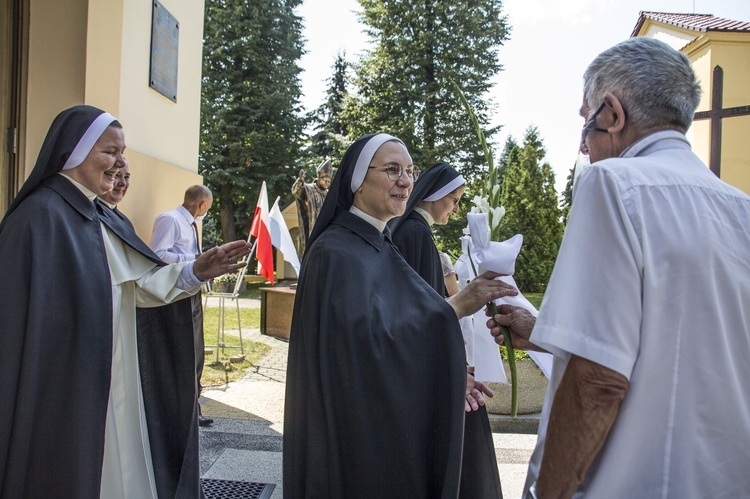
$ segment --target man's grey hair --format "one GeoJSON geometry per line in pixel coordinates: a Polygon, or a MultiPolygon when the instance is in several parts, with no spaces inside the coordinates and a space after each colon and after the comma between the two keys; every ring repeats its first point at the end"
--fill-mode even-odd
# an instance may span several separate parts
{"type": "Polygon", "coordinates": [[[184,203],[198,203],[205,199],[210,200],[213,198],[212,193],[209,188],[203,185],[194,185],[189,187],[185,193],[184,199],[184,203]]]}
{"type": "Polygon", "coordinates": [[[596,57],[584,73],[584,97],[590,109],[597,108],[603,100],[605,92],[610,92],[618,98],[626,111],[628,120],[638,127],[649,128],[677,129],[684,132],[690,127],[700,98],[701,89],[687,56],[661,41],[647,37],[635,37],[620,43],[606,50],[596,57]]]}

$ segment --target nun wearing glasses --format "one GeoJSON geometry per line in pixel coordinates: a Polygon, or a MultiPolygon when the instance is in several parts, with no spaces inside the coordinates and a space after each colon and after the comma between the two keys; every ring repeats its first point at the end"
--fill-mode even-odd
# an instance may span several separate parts
{"type": "MultiPolygon", "coordinates": [[[[432,225],[446,225],[452,215],[458,213],[460,201],[466,188],[466,182],[462,175],[447,163],[437,163],[418,177],[403,215],[390,221],[394,243],[410,266],[439,294],[448,297],[443,267],[440,255],[434,241],[432,225]]],[[[462,465],[459,498],[502,498],[500,481],[489,418],[483,400],[476,409],[468,400],[466,407],[462,465]]],[[[482,396],[493,396],[492,391],[480,382],[475,382],[482,396]]],[[[468,376],[473,376],[474,366],[468,366],[468,376]]],[[[470,392],[467,397],[474,398],[470,392]]]]}
{"type": "Polygon", "coordinates": [[[345,153],[311,235],[297,288],[289,347],[283,454],[284,497],[293,498],[321,497],[412,498],[457,497],[460,484],[466,392],[479,395],[473,385],[467,384],[465,353],[458,318],[479,309],[489,300],[518,293],[487,273],[470,283],[470,291],[459,299],[445,300],[407,264],[391,241],[387,221],[404,213],[418,172],[403,141],[386,133],[361,136],[345,153]]]}
{"type": "Polygon", "coordinates": [[[62,111],[54,120],[45,139],[34,168],[0,223],[0,261],[4,261],[5,283],[0,289],[0,440],[0,497],[102,497],[113,498],[200,497],[195,381],[185,374],[193,373],[192,330],[182,338],[163,331],[136,330],[136,307],[157,307],[194,294],[203,281],[240,267],[234,263],[250,250],[244,241],[211,249],[195,262],[165,265],[122,219],[96,198],[113,188],[116,173],[126,165],[124,131],[117,118],[99,109],[83,105],[62,111]],[[151,403],[159,400],[176,401],[174,407],[151,403]],[[156,357],[164,360],[164,365],[149,362],[156,357]]]}

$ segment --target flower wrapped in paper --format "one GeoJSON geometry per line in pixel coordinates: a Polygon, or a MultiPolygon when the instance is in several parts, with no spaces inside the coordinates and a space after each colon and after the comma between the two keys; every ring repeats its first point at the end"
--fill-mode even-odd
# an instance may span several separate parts
{"type": "MultiPolygon", "coordinates": [[[[490,213],[484,212],[467,212],[468,228],[468,235],[461,238],[462,254],[455,266],[460,285],[464,286],[476,276],[488,270],[503,274],[499,279],[517,288],[512,276],[515,271],[515,262],[523,242],[523,236],[518,234],[505,241],[492,241],[490,229],[490,213]]],[[[483,309],[472,316],[462,319],[461,324],[466,346],[468,363],[475,367],[475,380],[508,383],[503,367],[499,350],[486,326],[487,318],[483,309]]],[[[517,296],[502,298],[495,301],[496,306],[504,303],[525,308],[536,317],[538,311],[520,292],[517,296]]],[[[529,355],[548,378],[550,374],[552,363],[552,355],[529,351],[529,355]]],[[[503,214],[498,211],[497,223],[503,214]]],[[[517,394],[517,383],[512,392],[517,394]]],[[[509,354],[509,363],[515,362],[509,354]]]]}

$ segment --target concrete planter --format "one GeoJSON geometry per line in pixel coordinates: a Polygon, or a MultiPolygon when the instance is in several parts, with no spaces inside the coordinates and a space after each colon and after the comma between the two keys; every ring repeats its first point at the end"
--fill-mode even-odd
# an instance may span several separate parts
{"type": "MultiPolygon", "coordinates": [[[[548,380],[537,366],[530,358],[516,360],[518,379],[518,414],[531,414],[541,412],[542,407],[548,384],[548,380]]],[[[506,415],[510,414],[511,397],[510,372],[507,362],[503,362],[509,384],[497,383],[486,383],[495,393],[493,398],[485,398],[487,411],[492,414],[499,414],[506,415]]]]}

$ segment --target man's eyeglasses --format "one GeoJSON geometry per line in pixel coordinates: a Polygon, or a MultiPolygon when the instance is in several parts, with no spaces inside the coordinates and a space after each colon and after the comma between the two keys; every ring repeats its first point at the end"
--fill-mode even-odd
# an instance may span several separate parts
{"type": "Polygon", "coordinates": [[[610,133],[607,129],[596,127],[596,118],[603,109],[606,103],[602,102],[593,115],[584,125],[582,129],[581,139],[579,149],[584,153],[585,139],[588,133],[592,131],[599,132],[610,133]]]}
{"type": "Polygon", "coordinates": [[[411,181],[416,181],[420,172],[419,168],[415,166],[403,167],[401,165],[394,163],[390,163],[382,166],[369,165],[368,168],[374,168],[385,172],[391,181],[398,181],[404,173],[409,177],[411,181]]]}

